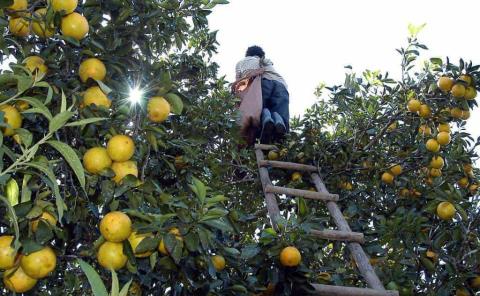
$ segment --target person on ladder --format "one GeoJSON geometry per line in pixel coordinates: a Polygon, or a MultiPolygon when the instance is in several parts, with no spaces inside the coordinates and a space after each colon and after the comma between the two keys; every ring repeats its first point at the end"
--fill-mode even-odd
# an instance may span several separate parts
{"type": "Polygon", "coordinates": [[[286,83],[283,77],[274,69],[273,64],[270,60],[265,58],[265,53],[261,47],[257,46],[252,46],[247,49],[245,58],[239,61],[236,66],[236,78],[238,82],[247,77],[252,76],[252,73],[260,73],[261,77],[261,85],[262,107],[260,123],[261,128],[257,133],[261,143],[270,143],[276,140],[282,139],[289,130],[289,94],[286,83]]]}

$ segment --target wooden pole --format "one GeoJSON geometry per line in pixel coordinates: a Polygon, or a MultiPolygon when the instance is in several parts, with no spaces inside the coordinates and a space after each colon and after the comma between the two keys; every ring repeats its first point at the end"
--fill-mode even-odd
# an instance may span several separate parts
{"type": "Polygon", "coordinates": [[[318,171],[317,167],[309,165],[301,164],[297,163],[278,161],[264,160],[260,162],[260,166],[267,166],[291,170],[305,171],[312,172],[316,172],[318,171]]]}
{"type": "MultiPolygon", "coordinates": [[[[272,193],[267,192],[266,189],[267,186],[272,184],[268,173],[268,169],[259,165],[258,164],[259,169],[259,173],[265,197],[265,200],[267,208],[272,225],[273,228],[277,230],[277,220],[280,216],[280,212],[276,198],[276,196],[272,193]]],[[[255,149],[255,152],[257,160],[257,164],[264,159],[264,155],[260,147],[259,149],[255,149]]]]}
{"type": "Polygon", "coordinates": [[[255,150],[259,149],[262,150],[278,150],[278,149],[275,145],[259,144],[255,144],[255,150]]]}
{"type": "MultiPolygon", "coordinates": [[[[355,261],[360,272],[367,283],[371,288],[376,290],[385,291],[385,288],[372,267],[367,256],[359,243],[355,242],[347,243],[347,245],[355,261]]],[[[333,219],[339,230],[351,232],[351,230],[348,224],[336,203],[332,201],[327,202],[327,207],[333,219]]],[[[326,187],[321,179],[317,173],[312,173],[312,180],[316,187],[319,192],[329,193],[326,187]]]]}
{"type": "Polygon", "coordinates": [[[399,291],[381,291],[372,289],[364,288],[346,287],[336,286],[317,284],[313,284],[315,291],[314,295],[327,296],[399,296],[399,291]]]}
{"type": "Polygon", "coordinates": [[[332,230],[319,230],[311,229],[310,232],[312,235],[323,239],[341,241],[357,242],[363,244],[365,241],[363,233],[332,230]]]}
{"type": "Polygon", "coordinates": [[[278,194],[283,194],[291,196],[296,196],[319,200],[328,201],[338,201],[339,197],[338,195],[334,194],[329,194],[321,192],[310,191],[291,188],[282,187],[270,185],[267,185],[265,189],[266,192],[278,194]]]}

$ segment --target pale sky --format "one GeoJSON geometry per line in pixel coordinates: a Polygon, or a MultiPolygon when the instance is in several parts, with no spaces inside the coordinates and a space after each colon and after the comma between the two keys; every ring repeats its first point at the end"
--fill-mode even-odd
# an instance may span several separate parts
{"type": "MultiPolygon", "coordinates": [[[[466,0],[458,2],[447,0],[406,0],[398,1],[362,0],[340,0],[330,1],[308,0],[230,0],[230,4],[216,7],[210,18],[211,29],[218,30],[219,52],[215,59],[220,65],[220,75],[226,75],[229,81],[234,81],[234,68],[237,61],[243,57],[247,47],[254,44],[262,46],[268,56],[274,63],[276,68],[289,84],[291,114],[300,115],[315,99],[313,92],[319,82],[324,82],[328,85],[339,84],[343,82],[346,65],[352,65],[359,74],[365,69],[388,71],[397,78],[400,71],[400,55],[394,50],[406,45],[408,33],[407,27],[410,22],[416,25],[427,23],[426,27],[419,35],[419,40],[430,48],[422,58],[450,56],[451,61],[457,62],[460,56],[480,65],[480,44],[477,31],[480,0],[466,0]]],[[[480,112],[478,108],[473,111],[468,123],[468,130],[476,137],[480,136],[480,112]]]]}

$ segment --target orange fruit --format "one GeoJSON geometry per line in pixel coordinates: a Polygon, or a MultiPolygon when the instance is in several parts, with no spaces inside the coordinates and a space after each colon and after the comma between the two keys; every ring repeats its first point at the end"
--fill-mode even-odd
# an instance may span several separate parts
{"type": "Polygon", "coordinates": [[[448,77],[444,76],[442,77],[440,77],[437,84],[439,88],[440,89],[444,92],[447,92],[451,90],[454,84],[454,80],[448,77]]]}
{"type": "Polygon", "coordinates": [[[124,254],[123,249],[123,243],[117,242],[119,243],[106,241],[99,247],[97,255],[97,259],[100,265],[105,268],[108,269],[118,270],[122,268],[126,265],[128,259],[126,255],[124,254]]]}
{"type": "Polygon", "coordinates": [[[442,169],[444,165],[444,159],[440,156],[433,156],[431,160],[430,165],[433,168],[438,169],[442,169]]]}
{"type": "Polygon", "coordinates": [[[464,164],[463,165],[463,169],[466,174],[471,174],[473,170],[472,164],[468,163],[464,164]]]}
{"type": "Polygon", "coordinates": [[[19,37],[26,37],[30,35],[30,29],[29,22],[28,20],[21,17],[17,17],[19,18],[10,18],[9,23],[9,31],[10,31],[12,35],[19,37]]]}
{"type": "Polygon", "coordinates": [[[71,37],[79,41],[87,35],[89,31],[89,24],[86,18],[82,15],[76,12],[67,15],[62,18],[61,25],[61,30],[63,35],[71,37]]]}
{"type": "Polygon", "coordinates": [[[43,75],[47,73],[48,69],[48,68],[45,64],[45,63],[44,59],[38,56],[30,56],[26,58],[25,58],[23,62],[24,63],[26,68],[33,74],[36,72],[43,75]]]}
{"type": "Polygon", "coordinates": [[[452,87],[451,92],[452,96],[458,99],[463,98],[465,95],[466,89],[464,85],[459,83],[457,83],[452,87]]]}
{"type": "Polygon", "coordinates": [[[449,202],[441,202],[437,207],[437,214],[440,219],[445,220],[449,220],[453,218],[456,212],[454,205],[449,202]]]}
{"type": "Polygon", "coordinates": [[[408,101],[407,106],[408,111],[415,113],[419,111],[420,110],[421,102],[419,100],[415,99],[412,99],[408,101]]]}
{"type": "Polygon", "coordinates": [[[56,254],[51,248],[47,246],[40,250],[21,257],[20,263],[23,270],[26,274],[32,278],[36,279],[40,279],[44,278],[50,274],[55,269],[57,261],[56,254]]]}
{"type": "Polygon", "coordinates": [[[135,151],[135,145],[131,137],[124,135],[116,135],[109,140],[107,144],[107,152],[110,157],[113,161],[119,162],[123,162],[129,160],[133,155],[135,151]]]}
{"type": "Polygon", "coordinates": [[[440,144],[436,141],[438,140],[433,139],[429,139],[426,143],[426,147],[428,151],[433,152],[438,152],[440,149],[440,144]]]}
{"type": "Polygon", "coordinates": [[[451,140],[450,133],[448,132],[441,132],[437,134],[437,140],[438,144],[443,145],[441,146],[447,145],[449,144],[451,140]]]}
{"type": "Polygon", "coordinates": [[[77,7],[78,3],[78,0],[51,0],[51,5],[54,11],[57,12],[61,12],[63,11],[65,15],[73,13],[77,7]]]}
{"type": "Polygon", "coordinates": [[[147,237],[153,237],[153,233],[147,233],[137,234],[137,232],[132,232],[128,239],[133,251],[134,251],[135,257],[141,258],[148,257],[154,252],[152,251],[148,251],[141,253],[136,252],[136,249],[141,242],[147,237]]]}
{"type": "Polygon", "coordinates": [[[470,118],[470,111],[468,110],[462,110],[462,112],[461,119],[466,120],[470,118]]]}
{"type": "Polygon", "coordinates": [[[439,132],[450,132],[450,127],[448,123],[440,123],[437,128],[439,132]]]}
{"type": "Polygon", "coordinates": [[[420,117],[425,118],[429,118],[431,115],[431,110],[429,106],[425,104],[422,104],[418,112],[420,116],[420,117]]]}
{"type": "Polygon", "coordinates": [[[15,263],[16,254],[15,250],[12,246],[13,241],[15,237],[8,235],[2,235],[4,236],[0,236],[0,270],[10,269],[10,268],[14,267],[15,263]]]}
{"type": "Polygon", "coordinates": [[[45,16],[47,12],[47,8],[40,8],[35,11],[33,17],[34,15],[34,19],[32,23],[32,29],[34,33],[38,36],[42,38],[48,38],[53,36],[55,32],[55,28],[53,24],[49,24],[47,25],[45,21],[45,16]]]}
{"type": "Polygon", "coordinates": [[[410,195],[410,190],[406,188],[402,188],[399,193],[401,196],[406,197],[410,195]]]}
{"type": "Polygon", "coordinates": [[[394,165],[394,166],[390,168],[391,173],[395,176],[397,176],[401,174],[403,170],[401,165],[394,165]]]}
{"type": "Polygon", "coordinates": [[[57,222],[57,218],[48,212],[44,211],[40,217],[34,220],[30,223],[30,225],[32,232],[36,232],[39,224],[40,219],[41,220],[45,222],[46,222],[52,226],[55,226],[57,222]]]}
{"type": "Polygon", "coordinates": [[[462,188],[467,188],[469,184],[469,179],[466,177],[461,178],[458,182],[458,185],[462,188]]]}
{"type": "Polygon", "coordinates": [[[23,119],[22,116],[17,109],[13,106],[6,104],[8,105],[4,105],[0,106],[0,111],[5,113],[4,114],[4,122],[10,125],[10,127],[6,128],[2,128],[3,135],[6,136],[10,136],[14,135],[14,129],[20,128],[22,124],[23,119]]]}
{"type": "Polygon", "coordinates": [[[421,125],[419,128],[419,133],[420,133],[425,136],[427,136],[431,135],[432,131],[430,127],[426,125],[421,125]]]}
{"type": "Polygon", "coordinates": [[[467,100],[472,100],[476,98],[477,94],[477,92],[475,88],[471,86],[467,87],[466,89],[464,98],[467,100]]]}
{"type": "Polygon", "coordinates": [[[106,68],[103,62],[100,60],[96,58],[88,58],[81,63],[79,69],[79,74],[81,81],[85,83],[89,79],[99,80],[103,81],[106,75],[106,68]]]}
{"type": "Polygon", "coordinates": [[[301,181],[302,177],[301,173],[299,172],[294,172],[291,176],[291,181],[295,182],[297,181],[301,181]]]}
{"type": "Polygon", "coordinates": [[[292,246],[288,246],[290,247],[286,247],[281,251],[280,256],[280,262],[283,266],[290,267],[294,267],[299,265],[301,261],[301,255],[298,249],[292,246]]]}
{"type": "Polygon", "coordinates": [[[150,121],[158,123],[163,122],[167,119],[169,115],[171,110],[170,105],[166,99],[162,97],[152,97],[148,102],[147,107],[147,111],[148,117],[150,121]]]}
{"type": "Polygon", "coordinates": [[[113,162],[111,169],[114,171],[115,175],[112,179],[118,184],[120,184],[124,177],[128,175],[132,175],[136,177],[138,177],[138,169],[136,164],[134,161],[128,160],[130,161],[120,162],[113,162]]]}
{"type": "Polygon", "coordinates": [[[442,175],[442,171],[440,169],[432,168],[431,167],[429,174],[432,177],[440,177],[442,175]]]}
{"type": "Polygon", "coordinates": [[[21,267],[17,267],[19,268],[14,268],[7,270],[4,274],[3,278],[3,282],[6,288],[11,291],[17,293],[23,293],[28,291],[32,289],[36,284],[37,280],[27,275],[21,267]]]}
{"type": "Polygon", "coordinates": [[[472,77],[470,75],[466,74],[462,75],[460,75],[458,79],[459,80],[464,81],[467,85],[471,85],[472,83],[472,77]]]}
{"type": "Polygon", "coordinates": [[[88,88],[85,92],[83,96],[83,105],[86,106],[93,104],[97,106],[102,106],[108,108],[110,108],[112,103],[110,99],[107,96],[101,89],[99,86],[95,86],[88,88]]]}
{"type": "Polygon", "coordinates": [[[96,147],[88,149],[84,155],[83,160],[83,164],[88,173],[97,174],[106,169],[111,167],[112,161],[108,154],[106,149],[102,147],[96,147]]]}
{"type": "Polygon", "coordinates": [[[394,180],[394,175],[388,172],[384,172],[381,177],[381,179],[384,183],[388,184],[392,184],[394,180]]]}
{"type": "Polygon", "coordinates": [[[271,150],[270,152],[269,150],[267,157],[269,160],[273,160],[274,161],[278,159],[279,157],[279,153],[277,151],[271,150]]]}
{"type": "Polygon", "coordinates": [[[456,119],[460,119],[462,116],[462,110],[460,108],[456,107],[455,107],[450,110],[450,112],[451,116],[456,119]]]}
{"type": "Polygon", "coordinates": [[[226,264],[224,257],[220,255],[213,255],[211,259],[214,267],[217,271],[221,271],[225,268],[226,264]]]}
{"type": "Polygon", "coordinates": [[[6,8],[10,9],[8,10],[17,11],[22,11],[27,9],[28,5],[28,4],[27,0],[14,0],[12,4],[6,8]]]}
{"type": "Polygon", "coordinates": [[[118,211],[114,211],[105,215],[105,217],[101,220],[99,228],[102,235],[107,241],[116,243],[121,242],[127,239],[131,235],[132,231],[132,224],[131,220],[128,215],[122,212],[118,211]]]}

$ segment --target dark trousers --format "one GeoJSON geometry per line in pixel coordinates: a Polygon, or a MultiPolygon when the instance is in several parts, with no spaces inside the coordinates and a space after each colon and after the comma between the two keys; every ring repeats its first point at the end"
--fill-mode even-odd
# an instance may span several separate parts
{"type": "Polygon", "coordinates": [[[276,112],[282,117],[287,128],[287,133],[289,130],[289,93],[285,86],[281,83],[275,80],[271,80],[263,78],[261,83],[262,87],[263,107],[269,109],[271,113],[276,112]]]}

